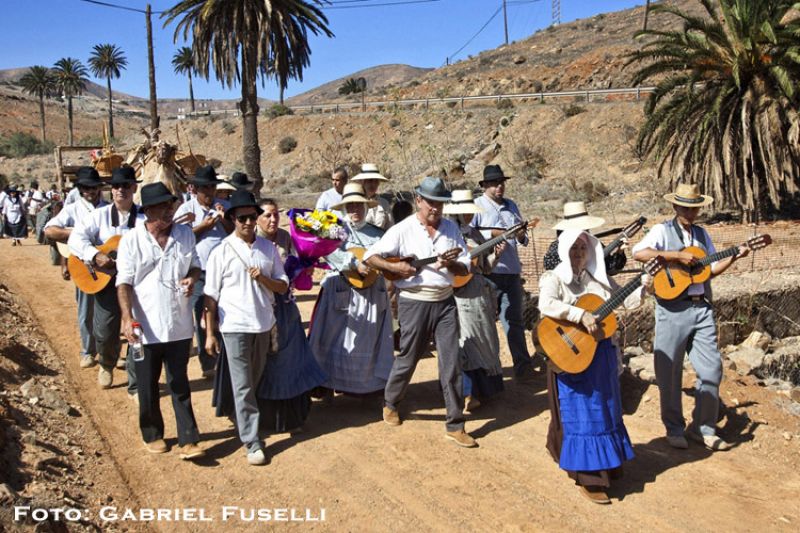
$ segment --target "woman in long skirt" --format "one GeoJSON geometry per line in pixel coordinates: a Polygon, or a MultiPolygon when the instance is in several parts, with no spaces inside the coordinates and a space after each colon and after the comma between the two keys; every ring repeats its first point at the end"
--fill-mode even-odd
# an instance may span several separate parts
{"type": "MultiPolygon", "coordinates": [[[[576,483],[584,496],[594,503],[605,504],[611,503],[605,492],[611,481],[622,474],[622,463],[633,458],[633,449],[623,421],[618,371],[617,347],[612,339],[604,339],[598,343],[593,360],[587,369],[577,374],[562,372],[548,364],[548,393],[551,415],[546,447],[553,457],[576,483]]],[[[597,330],[598,325],[593,315],[574,305],[579,297],[590,292],[607,300],[618,286],[606,276],[602,247],[597,239],[584,231],[569,228],[560,235],[558,249],[561,262],[554,270],[546,272],[540,278],[539,308],[543,316],[580,324],[591,333],[597,330]]],[[[641,304],[642,288],[625,299],[624,306],[630,309],[641,304]]],[[[643,280],[644,286],[649,287],[651,280],[646,275],[643,280]]]]}
{"type": "Polygon", "coordinates": [[[10,186],[7,191],[7,195],[0,206],[4,219],[3,232],[5,236],[12,239],[12,246],[21,245],[21,240],[27,238],[28,229],[26,221],[26,210],[17,186],[10,186]]]}
{"type": "MultiPolygon", "coordinates": [[[[304,330],[299,310],[290,292],[285,295],[275,295],[275,305],[274,310],[278,335],[277,352],[269,354],[257,392],[260,415],[259,424],[263,431],[273,433],[296,431],[302,427],[310,412],[311,402],[310,392],[324,382],[327,377],[317,363],[311,350],[304,330]]],[[[278,227],[280,218],[278,205],[272,199],[263,199],[258,203],[263,212],[257,220],[257,235],[269,240],[275,244],[283,261],[294,252],[288,232],[278,227]]],[[[229,373],[225,357],[219,357],[213,399],[217,416],[228,416],[233,413],[233,401],[229,373]]]]}
{"type": "Polygon", "coordinates": [[[368,270],[349,249],[356,248],[368,248],[384,234],[382,230],[365,222],[366,207],[375,204],[364,196],[364,191],[359,183],[348,183],[344,189],[342,202],[331,208],[345,212],[348,236],[339,249],[326,257],[326,262],[334,269],[323,281],[310,332],[310,343],[315,356],[329,378],[323,386],[329,390],[353,394],[370,394],[384,389],[393,363],[393,341],[392,320],[389,299],[383,277],[379,275],[372,286],[359,289],[351,286],[341,273],[350,272],[366,275],[368,270]]]}
{"type": "MultiPolygon", "coordinates": [[[[502,368],[499,356],[499,341],[496,324],[496,299],[493,289],[484,276],[491,271],[505,246],[504,242],[488,253],[475,258],[471,271],[473,277],[464,285],[454,290],[460,326],[459,351],[463,373],[463,392],[465,399],[465,410],[472,411],[480,406],[480,400],[489,398],[503,390],[502,368]]],[[[473,249],[484,243],[485,239],[477,229],[469,225],[475,213],[481,212],[481,208],[475,204],[471,190],[453,190],[452,201],[444,207],[443,213],[459,225],[462,234],[469,248],[473,249]]]]}

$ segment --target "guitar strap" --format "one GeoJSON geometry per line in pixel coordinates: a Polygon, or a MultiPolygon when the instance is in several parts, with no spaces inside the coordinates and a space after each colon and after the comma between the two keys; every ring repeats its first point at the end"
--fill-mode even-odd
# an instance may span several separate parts
{"type": "MultiPolygon", "coordinates": [[[[127,223],[128,230],[135,227],[136,220],[137,216],[137,204],[132,204],[127,223]]],[[[119,213],[117,209],[115,204],[112,203],[111,208],[111,221],[113,227],[119,227],[120,223],[119,218],[119,213]]]]}

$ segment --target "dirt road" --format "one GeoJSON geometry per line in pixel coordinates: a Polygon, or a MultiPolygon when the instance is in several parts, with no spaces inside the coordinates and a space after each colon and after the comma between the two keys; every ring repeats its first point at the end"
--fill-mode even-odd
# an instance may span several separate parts
{"type": "MultiPolygon", "coordinates": [[[[126,398],[122,372],[116,372],[114,389],[102,392],[96,385],[96,369],[79,370],[73,284],[62,281],[56,268],[48,265],[46,248],[28,241],[20,248],[0,240],[0,280],[29,304],[56,353],[65,359],[69,380],[76,388],[84,410],[94,419],[136,501],[144,508],[201,508],[210,522],[153,522],[152,528],[168,531],[254,529],[258,525],[247,521],[251,509],[296,508],[299,515],[319,518],[323,508],[325,521],[292,522],[275,525],[300,529],[350,531],[504,530],[508,531],[573,530],[704,530],[743,531],[757,528],[794,531],[800,526],[800,422],[783,410],[777,393],[756,386],[751,379],[727,377],[722,392],[728,406],[722,434],[739,445],[728,453],[711,454],[696,446],[680,452],[667,447],[657,415],[657,390],[645,387],[636,412],[625,420],[635,447],[636,459],[625,465],[625,477],[612,488],[613,505],[602,508],[586,501],[544,450],[548,415],[543,376],[531,385],[521,386],[507,378],[505,394],[468,418],[467,430],[480,441],[480,449],[461,449],[443,439],[443,402],[437,386],[435,359],[422,360],[401,411],[406,421],[398,429],[384,424],[380,419],[381,398],[359,399],[337,396],[331,404],[315,403],[303,434],[274,436],[267,440],[271,463],[263,468],[249,467],[231,424],[212,413],[210,382],[202,380],[196,359],[190,365],[195,411],[209,458],[199,465],[180,461],[175,452],[157,456],[148,455],[143,448],[137,424],[137,406],[126,398]],[[223,519],[223,505],[247,510],[223,519]]],[[[175,428],[168,397],[162,403],[169,444],[176,445],[175,428]]],[[[304,317],[310,313],[311,296],[300,295],[304,317]]],[[[137,529],[143,524],[131,522],[115,525],[137,529]]],[[[690,412],[691,397],[685,396],[686,413],[690,412]]],[[[506,368],[511,364],[508,354],[503,354],[506,368]]]]}

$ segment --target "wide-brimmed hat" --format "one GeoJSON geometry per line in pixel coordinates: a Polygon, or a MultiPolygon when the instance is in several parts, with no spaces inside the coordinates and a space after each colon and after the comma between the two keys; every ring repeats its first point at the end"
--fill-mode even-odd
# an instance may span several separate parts
{"type": "Polygon", "coordinates": [[[188,178],[188,181],[196,186],[216,185],[223,182],[218,177],[214,167],[210,165],[206,165],[197,169],[194,176],[188,178]]]}
{"type": "Polygon", "coordinates": [[[379,173],[377,165],[366,163],[362,165],[360,173],[351,178],[352,181],[359,181],[363,180],[376,179],[382,181],[389,181],[389,179],[379,173]]]}
{"type": "Polygon", "coordinates": [[[697,184],[679,184],[676,188],[675,192],[666,194],[663,197],[666,201],[676,205],[687,207],[701,207],[709,205],[714,201],[711,196],[700,194],[699,188],[697,184]]]}
{"type": "Polygon", "coordinates": [[[588,215],[584,202],[580,201],[568,202],[563,205],[563,218],[552,229],[560,231],[571,229],[580,230],[590,230],[601,226],[605,223],[605,219],[588,215]]]}
{"type": "Polygon", "coordinates": [[[451,200],[451,193],[446,186],[442,178],[427,176],[421,181],[419,186],[415,188],[415,193],[420,196],[429,200],[436,201],[447,202],[451,200]]]}
{"type": "Polygon", "coordinates": [[[255,183],[254,181],[250,181],[248,176],[244,173],[238,171],[233,173],[230,180],[230,184],[239,190],[244,190],[253,186],[255,183]]]}
{"type": "Polygon", "coordinates": [[[229,201],[229,206],[225,213],[226,218],[230,219],[234,210],[237,208],[246,207],[254,207],[258,215],[262,214],[263,210],[258,205],[254,195],[250,192],[243,190],[237,190],[231,194],[229,201]]]}
{"type": "Polygon", "coordinates": [[[486,182],[504,181],[511,178],[510,176],[506,176],[503,171],[500,165],[487,165],[483,171],[483,178],[478,184],[483,187],[486,182]]]}
{"type": "Polygon", "coordinates": [[[217,185],[217,191],[234,191],[238,190],[236,187],[227,182],[224,182],[217,185]]]}
{"type": "Polygon", "coordinates": [[[75,186],[92,187],[98,187],[104,184],[95,168],[88,166],[81,166],[76,172],[75,186]]]}
{"type": "Polygon", "coordinates": [[[474,203],[473,190],[453,190],[450,202],[443,207],[443,214],[447,215],[464,214],[475,214],[485,212],[482,208],[474,203]]]}
{"type": "Polygon", "coordinates": [[[18,193],[20,192],[17,185],[10,185],[6,190],[7,193],[18,193]]]}
{"type": "Polygon", "coordinates": [[[173,202],[178,199],[169,190],[163,182],[155,182],[143,186],[140,191],[141,199],[140,208],[145,208],[167,202],[173,202]]]}
{"type": "Polygon", "coordinates": [[[342,211],[345,205],[349,203],[366,203],[368,207],[374,207],[378,204],[376,201],[367,199],[362,185],[358,183],[347,183],[343,189],[342,200],[338,203],[332,206],[331,209],[342,211]]]}
{"type": "Polygon", "coordinates": [[[137,183],[141,181],[136,179],[136,174],[134,169],[129,166],[125,166],[114,169],[110,180],[108,183],[111,185],[123,185],[137,183]]]}

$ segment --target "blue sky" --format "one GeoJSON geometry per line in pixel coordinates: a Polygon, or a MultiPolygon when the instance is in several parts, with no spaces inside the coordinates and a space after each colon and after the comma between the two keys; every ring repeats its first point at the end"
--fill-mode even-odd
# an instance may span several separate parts
{"type": "MultiPolygon", "coordinates": [[[[502,4],[502,0],[437,0],[413,4],[352,9],[331,9],[326,11],[335,39],[313,38],[311,64],[305,73],[303,82],[291,81],[286,94],[291,96],[364,68],[387,63],[401,63],[426,67],[438,67],[473,36],[502,4]]],[[[22,67],[36,64],[49,65],[66,56],[76,57],[85,63],[94,44],[114,43],[125,51],[129,64],[121,79],[112,81],[113,89],[139,96],[146,96],[148,90],[145,23],[143,14],[94,5],[78,0],[3,0],[3,16],[0,22],[0,69],[22,67]]],[[[157,88],[159,98],[187,98],[187,83],[185,77],[175,75],[170,64],[173,53],[183,43],[173,44],[173,28],[164,28],[161,20],[155,15],[153,19],[157,88]]],[[[509,0],[508,12],[509,40],[520,40],[551,23],[551,0],[509,0]]],[[[604,1],[562,0],[562,22],[644,4],[642,0],[610,0],[604,1]]],[[[460,59],[500,45],[504,41],[502,12],[455,59],[460,59]]],[[[227,90],[213,79],[209,81],[197,80],[194,87],[196,98],[238,98],[240,89],[227,90]]],[[[340,6],[399,2],[404,0],[332,0],[340,6]]],[[[104,0],[110,3],[144,9],[147,0],[104,0]]],[[[170,8],[177,0],[151,0],[152,10],[158,11],[170,8]]],[[[264,88],[259,88],[260,97],[277,98],[277,90],[269,80],[264,88]]]]}

